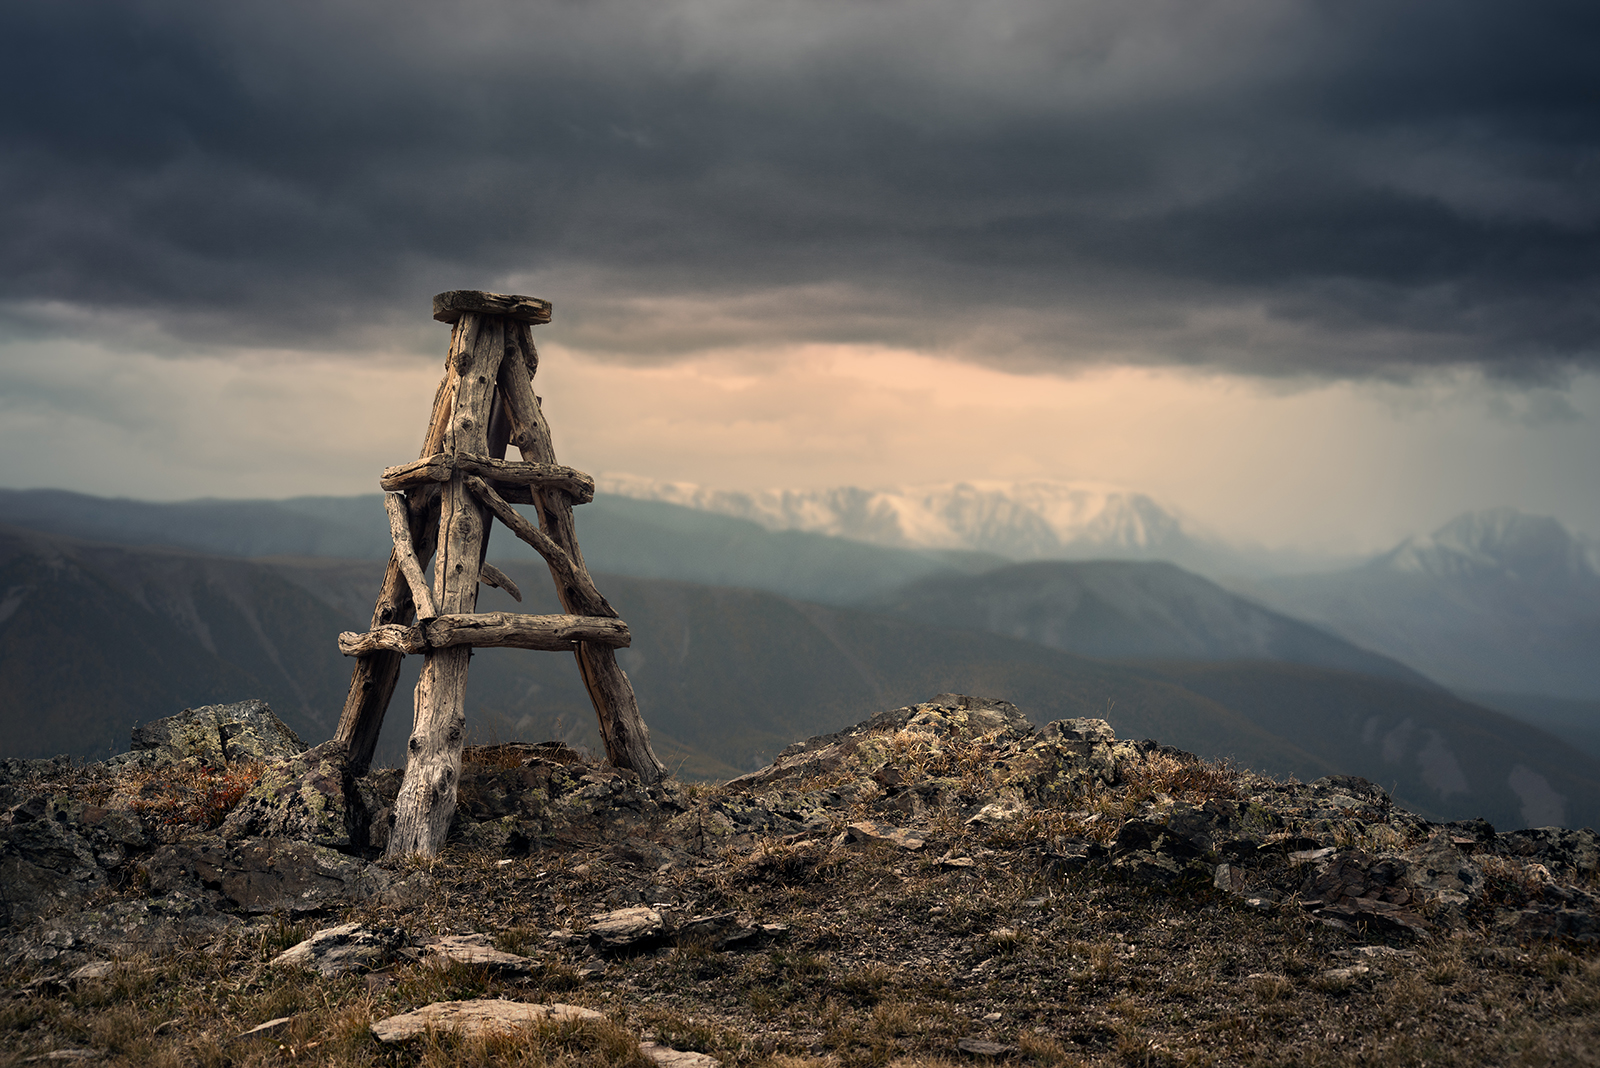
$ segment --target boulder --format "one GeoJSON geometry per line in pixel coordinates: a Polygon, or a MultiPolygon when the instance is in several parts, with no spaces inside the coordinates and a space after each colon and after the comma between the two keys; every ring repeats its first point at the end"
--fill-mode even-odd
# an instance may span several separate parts
{"type": "Polygon", "coordinates": [[[209,765],[220,766],[238,762],[263,762],[299,754],[307,748],[304,742],[274,714],[264,701],[252,699],[232,704],[198,707],[133,728],[131,749],[144,762],[175,762],[192,758],[209,765]]]}
{"type": "Polygon", "coordinates": [[[106,886],[106,875],[96,861],[90,842],[63,821],[40,817],[0,828],[0,924],[10,927],[62,909],[71,899],[106,886]]]}
{"type": "Polygon", "coordinates": [[[1431,892],[1437,900],[1447,905],[1461,905],[1481,895],[1485,886],[1481,867],[1457,847],[1449,831],[1438,831],[1422,846],[1404,854],[1410,866],[1409,880],[1414,888],[1431,892]]]}

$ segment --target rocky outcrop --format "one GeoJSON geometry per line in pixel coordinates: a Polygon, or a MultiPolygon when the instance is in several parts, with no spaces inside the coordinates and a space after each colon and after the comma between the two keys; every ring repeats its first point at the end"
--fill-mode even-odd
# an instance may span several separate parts
{"type": "Polygon", "coordinates": [[[130,757],[134,762],[167,763],[189,759],[216,766],[245,762],[265,762],[293,756],[305,750],[307,745],[260,700],[248,700],[232,704],[205,706],[191,709],[133,728],[130,757]]]}
{"type": "Polygon", "coordinates": [[[259,837],[299,841],[335,849],[347,849],[365,844],[369,822],[362,819],[366,812],[352,784],[345,745],[335,740],[276,761],[264,767],[259,782],[238,802],[223,824],[222,833],[225,838],[259,837]]]}
{"type": "MultiPolygon", "coordinates": [[[[561,880],[593,881],[596,860],[615,873],[598,912],[562,936],[596,954],[627,954],[674,942],[728,949],[782,934],[781,918],[699,911],[658,873],[738,862],[744,877],[783,885],[866,852],[950,871],[982,870],[984,854],[1002,852],[1012,868],[1035,868],[1049,877],[1121,879],[1174,894],[1227,897],[1250,909],[1302,909],[1329,926],[1409,936],[1468,922],[1489,926],[1509,937],[1600,941],[1600,846],[1593,831],[1548,828],[1499,834],[1482,820],[1435,825],[1394,805],[1381,787],[1343,775],[1308,783],[1280,782],[1207,764],[1156,742],[1120,740],[1103,719],[1063,720],[1036,729],[1007,702],[945,695],[788,748],[771,766],[714,788],[665,782],[651,786],[554,743],[468,749],[449,843],[465,854],[511,864],[525,857],[582,853],[592,859],[562,867],[561,880]]],[[[5,957],[72,965],[192,939],[268,916],[327,916],[353,905],[404,907],[427,898],[430,874],[378,864],[400,773],[392,768],[352,778],[340,747],[328,744],[272,760],[219,827],[155,825],[127,791],[168,760],[173,768],[267,752],[252,740],[272,736],[270,709],[247,702],[172,716],[139,758],[77,768],[60,762],[0,762],[0,919],[5,957]],[[219,708],[247,717],[237,731],[219,708]]],[[[428,951],[459,962],[504,952],[481,940],[428,951]]]]}

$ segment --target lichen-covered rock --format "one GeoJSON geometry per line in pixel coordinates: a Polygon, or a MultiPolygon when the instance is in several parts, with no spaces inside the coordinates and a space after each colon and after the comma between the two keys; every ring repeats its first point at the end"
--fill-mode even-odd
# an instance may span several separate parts
{"type": "Polygon", "coordinates": [[[275,715],[264,701],[252,699],[231,704],[205,706],[191,709],[133,728],[131,750],[139,763],[175,762],[193,758],[208,765],[221,766],[242,761],[257,762],[275,760],[300,753],[307,748],[305,743],[275,715]]]}
{"type": "Polygon", "coordinates": [[[357,828],[353,825],[347,749],[336,740],[265,766],[260,780],[236,805],[223,824],[221,834],[228,839],[256,837],[297,840],[336,849],[350,849],[358,840],[357,828]]]}
{"type": "Polygon", "coordinates": [[[156,954],[173,951],[181,946],[201,944],[238,922],[198,896],[174,891],[159,898],[116,900],[94,909],[63,912],[35,920],[8,943],[9,954],[3,962],[11,966],[24,961],[68,966],[103,957],[125,958],[139,954],[156,954]]]}
{"type": "Polygon", "coordinates": [[[1482,868],[1459,848],[1448,831],[1441,831],[1434,834],[1425,845],[1407,852],[1405,858],[1409,865],[1409,880],[1412,887],[1429,891],[1439,900],[1448,905],[1461,905],[1481,895],[1485,886],[1482,868]]]}
{"type": "Polygon", "coordinates": [[[1536,861],[1561,877],[1575,879],[1592,879],[1600,874],[1600,838],[1592,828],[1574,829],[1546,827],[1508,832],[1495,836],[1493,851],[1501,855],[1536,861]]]}

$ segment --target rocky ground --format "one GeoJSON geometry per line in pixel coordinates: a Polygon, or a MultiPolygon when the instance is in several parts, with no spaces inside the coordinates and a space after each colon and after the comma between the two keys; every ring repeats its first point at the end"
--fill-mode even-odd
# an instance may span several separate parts
{"type": "Polygon", "coordinates": [[[1600,854],[1592,830],[1496,831],[1483,822],[1430,825],[1360,778],[1288,784],[1205,763],[1155,743],[1117,740],[1103,720],[1066,720],[1035,729],[1009,704],[944,695],[793,747],[769,768],[722,785],[641,784],[558,744],[470,749],[449,848],[435,861],[380,862],[398,770],[351,777],[335,745],[307,750],[258,702],[193,710],[140,731],[134,752],[101,765],[0,761],[0,1064],[73,1060],[149,1064],[944,1064],[1590,1064],[1600,1059],[1600,854]]]}

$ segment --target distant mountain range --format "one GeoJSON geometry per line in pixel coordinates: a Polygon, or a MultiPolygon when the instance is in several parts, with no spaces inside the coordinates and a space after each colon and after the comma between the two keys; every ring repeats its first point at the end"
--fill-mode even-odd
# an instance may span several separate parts
{"type": "MultiPolygon", "coordinates": [[[[656,609],[629,655],[667,746],[701,775],[732,773],[797,736],[871,712],[884,701],[925,698],[922,686],[1011,694],[1036,716],[1095,705],[1060,674],[1116,670],[1124,691],[1099,695],[1160,739],[1292,774],[1310,774],[1351,737],[1321,738],[1315,725],[1374,709],[1350,730],[1376,747],[1375,777],[1448,749],[1464,770],[1483,741],[1457,741],[1444,709],[1455,707],[1463,724],[1489,707],[1600,756],[1600,575],[1593,546],[1553,521],[1505,510],[1469,515],[1357,567],[1318,574],[1229,579],[1227,588],[1170,564],[1129,560],[1016,562],[970,548],[874,544],[811,530],[772,530],[756,520],[605,492],[579,512],[579,531],[590,566],[656,609]],[[740,661],[673,657],[652,643],[709,605],[721,605],[758,632],[757,614],[858,635],[832,649],[852,657],[827,673],[858,680],[833,697],[802,673],[739,695],[740,661]],[[703,732],[687,724],[694,706],[748,725],[735,732],[703,732]],[[1259,682],[1270,663],[1280,679],[1270,687],[1217,689],[1234,665],[1259,682]],[[1382,683],[1381,700],[1339,681],[1359,676],[1382,683]],[[1280,711],[1246,708],[1254,693],[1271,694],[1280,711]],[[765,711],[753,719],[740,705],[754,693],[765,711]],[[1437,683],[1471,699],[1454,705],[1437,683]],[[1348,702],[1333,716],[1328,694],[1348,702]],[[929,665],[936,648],[948,669],[929,665]]],[[[379,496],[272,501],[121,502],[56,491],[0,491],[0,521],[33,529],[13,532],[0,587],[0,678],[28,709],[10,742],[41,752],[123,745],[129,720],[243,692],[267,698],[309,736],[327,735],[343,697],[346,665],[309,634],[364,628],[389,538],[379,496]],[[63,736],[50,733],[68,706],[101,710],[63,736]],[[124,722],[108,728],[101,713],[117,707],[124,722]]],[[[565,670],[488,650],[474,661],[474,690],[491,703],[478,722],[591,740],[587,705],[565,670]]],[[[1481,795],[1484,770],[1462,772],[1474,785],[1430,801],[1422,777],[1407,798],[1421,810],[1441,812],[1481,795]]],[[[494,558],[542,574],[531,551],[501,532],[491,546],[494,558]]],[[[1173,528],[1154,521],[1119,543],[1130,552],[1173,528]]],[[[1503,815],[1529,802],[1513,790],[1496,803],[1503,815]]],[[[726,640],[768,659],[737,632],[726,640]]],[[[721,633],[709,616],[693,632],[721,633]]],[[[1551,786],[1563,798],[1584,792],[1551,786]]]]}
{"type": "MultiPolygon", "coordinates": [[[[1361,773],[1391,788],[1403,803],[1438,817],[1485,816],[1500,826],[1600,822],[1600,763],[1549,735],[1408,676],[1405,669],[1257,608],[1169,565],[1120,564],[1128,573],[1107,578],[1104,565],[1059,564],[1056,580],[1092,593],[1121,625],[1122,650],[1174,650],[1185,659],[1092,659],[1022,638],[720,586],[603,574],[599,584],[634,629],[635,642],[618,657],[632,676],[660,755],[684,774],[721,778],[759,765],[788,743],[942,691],[972,692],[1012,699],[1037,722],[1074,715],[1105,715],[1123,736],[1146,737],[1287,776],[1361,773]],[[1295,656],[1318,664],[1273,662],[1262,657],[1295,656]],[[1210,628],[1217,632],[1205,649],[1191,647],[1210,628]],[[1195,660],[1203,654],[1251,659],[1195,660]]],[[[340,629],[363,629],[382,569],[381,561],[278,557],[246,560],[166,548],[120,546],[13,528],[0,531],[0,754],[101,756],[124,745],[132,724],[202,703],[260,695],[309,740],[330,735],[351,666],[333,645],[340,629]]],[[[469,720],[478,739],[562,740],[597,747],[592,715],[569,656],[481,649],[473,659],[469,720]]],[[[380,760],[401,761],[418,657],[409,659],[380,747],[380,760]]],[[[524,612],[555,609],[544,567],[524,559],[502,561],[527,594],[524,612]]],[[[958,601],[970,578],[953,571],[919,580],[905,596],[958,601]]],[[[1070,640],[1074,613],[1034,638],[1070,640]]],[[[484,590],[484,610],[514,607],[501,591],[484,590]]]]}
{"type": "Polygon", "coordinates": [[[720,491],[682,482],[659,481],[624,475],[607,475],[596,480],[603,492],[636,500],[658,502],[749,520],[771,531],[804,531],[894,548],[959,550],[989,554],[1013,561],[1044,559],[1120,559],[1169,561],[1197,571],[1259,573],[1277,568],[1294,556],[1235,546],[1201,530],[1144,494],[1096,483],[1037,480],[1017,482],[962,482],[887,490],[846,487],[818,490],[720,491]]]}
{"type": "Polygon", "coordinates": [[[1360,567],[1328,573],[1271,577],[1246,587],[1251,595],[1281,611],[1325,627],[1358,644],[1390,655],[1460,692],[1534,694],[1576,701],[1600,701],[1600,571],[1595,544],[1573,534],[1555,519],[1499,509],[1460,516],[1427,537],[1412,538],[1360,567]]]}
{"type": "Polygon", "coordinates": [[[1402,681],[1417,687],[1436,688],[1436,684],[1398,661],[1368,651],[1325,631],[1247,601],[1204,578],[1167,563],[1112,561],[1069,562],[1039,561],[1009,566],[974,575],[937,575],[919,579],[896,590],[864,601],[862,607],[925,623],[982,630],[1082,655],[1108,658],[1214,661],[1271,661],[1334,669],[1402,681]]]}

